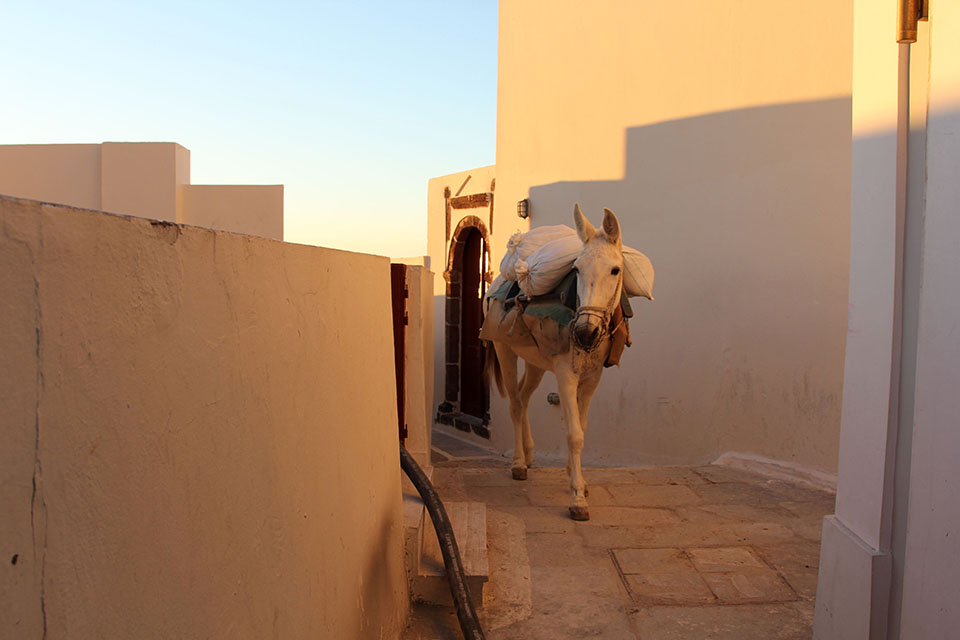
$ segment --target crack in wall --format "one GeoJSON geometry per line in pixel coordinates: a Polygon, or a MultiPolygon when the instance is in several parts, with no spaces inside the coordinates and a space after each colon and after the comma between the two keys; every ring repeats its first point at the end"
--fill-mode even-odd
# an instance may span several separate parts
{"type": "MultiPolygon", "coordinates": [[[[42,638],[46,638],[48,629],[45,596],[46,553],[48,541],[47,511],[42,482],[42,464],[40,452],[40,412],[44,386],[42,351],[43,345],[42,320],[42,310],[40,302],[40,280],[35,274],[34,281],[35,327],[36,343],[36,360],[37,364],[34,424],[34,465],[30,511],[34,561],[40,567],[40,609],[42,625],[42,638]]],[[[42,216],[39,238],[39,252],[41,256],[43,247],[42,236],[42,216]]],[[[33,266],[38,269],[36,257],[33,266]]]]}
{"type": "Polygon", "coordinates": [[[26,250],[34,274],[33,281],[33,294],[36,370],[34,416],[34,449],[33,474],[31,479],[30,522],[33,561],[35,567],[40,567],[38,577],[34,568],[35,578],[39,577],[39,600],[42,629],[42,638],[47,638],[48,624],[45,598],[46,554],[48,541],[47,510],[43,489],[40,447],[40,409],[44,386],[42,354],[42,316],[40,300],[40,280],[37,274],[43,252],[43,209],[45,205],[3,196],[3,200],[12,202],[15,212],[24,205],[31,215],[36,215],[36,226],[34,230],[37,244],[31,241],[29,232],[12,230],[5,215],[2,219],[2,233],[5,238],[22,247],[26,250]]]}

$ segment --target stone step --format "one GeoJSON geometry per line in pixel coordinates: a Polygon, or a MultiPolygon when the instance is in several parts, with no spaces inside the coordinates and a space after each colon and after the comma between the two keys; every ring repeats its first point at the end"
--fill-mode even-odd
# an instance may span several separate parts
{"type": "MultiPolygon", "coordinates": [[[[486,506],[481,502],[446,502],[444,505],[452,525],[466,574],[468,586],[476,608],[481,608],[483,603],[483,591],[489,575],[486,527],[486,506]]],[[[453,605],[442,556],[434,527],[429,515],[424,514],[419,570],[412,583],[411,596],[417,601],[440,605],[453,605]]]]}
{"type": "MultiPolygon", "coordinates": [[[[414,581],[418,574],[420,562],[424,528],[424,520],[430,520],[422,500],[413,484],[405,474],[401,472],[402,480],[402,514],[404,530],[404,542],[405,566],[409,585],[412,591],[414,581]]],[[[433,471],[433,466],[424,468],[425,473],[432,481],[433,471]]]]}

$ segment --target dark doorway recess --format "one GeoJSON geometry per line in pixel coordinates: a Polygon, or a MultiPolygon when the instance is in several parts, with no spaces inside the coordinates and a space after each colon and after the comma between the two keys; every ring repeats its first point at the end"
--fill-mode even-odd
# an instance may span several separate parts
{"type": "Polygon", "coordinates": [[[399,443],[403,445],[408,434],[405,412],[405,361],[406,357],[405,334],[408,323],[407,302],[409,294],[406,282],[406,264],[391,264],[391,291],[393,314],[393,324],[397,409],[399,425],[399,443]]]}
{"type": "Polygon", "coordinates": [[[486,230],[481,220],[469,215],[461,221],[451,239],[448,267],[444,275],[447,282],[445,318],[445,400],[438,408],[437,420],[465,431],[471,431],[484,437],[489,437],[489,392],[483,374],[485,353],[479,334],[483,319],[482,302],[488,280],[489,264],[489,253],[486,230]]]}
{"type": "Polygon", "coordinates": [[[460,346],[461,352],[460,383],[460,408],[463,413],[482,418],[487,409],[484,405],[483,364],[483,351],[479,335],[482,318],[480,285],[482,281],[480,268],[483,239],[479,231],[474,228],[468,230],[463,239],[463,265],[460,290],[461,324],[460,346]]]}

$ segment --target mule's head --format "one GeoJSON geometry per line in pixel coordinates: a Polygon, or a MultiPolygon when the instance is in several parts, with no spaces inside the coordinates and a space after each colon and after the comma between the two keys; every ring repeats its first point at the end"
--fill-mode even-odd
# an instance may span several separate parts
{"type": "Polygon", "coordinates": [[[597,347],[607,330],[613,311],[621,299],[623,260],[620,226],[617,217],[611,210],[604,208],[604,216],[601,229],[597,229],[583,216],[578,203],[574,209],[574,218],[578,235],[585,247],[573,266],[578,272],[578,307],[573,329],[573,338],[576,346],[588,351],[597,347]]]}

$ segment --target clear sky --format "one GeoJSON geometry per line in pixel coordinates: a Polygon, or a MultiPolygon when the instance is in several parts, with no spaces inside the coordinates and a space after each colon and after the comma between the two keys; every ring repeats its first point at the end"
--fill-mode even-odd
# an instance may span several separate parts
{"type": "Polygon", "coordinates": [[[457,2],[279,2],[139,1],[40,2],[0,1],[0,73],[4,87],[0,104],[0,144],[51,143],[97,143],[105,141],[175,141],[190,149],[193,184],[285,184],[285,240],[396,256],[423,255],[426,251],[426,186],[431,177],[495,162],[497,0],[457,2]]]}

